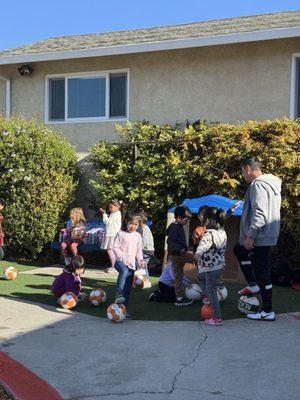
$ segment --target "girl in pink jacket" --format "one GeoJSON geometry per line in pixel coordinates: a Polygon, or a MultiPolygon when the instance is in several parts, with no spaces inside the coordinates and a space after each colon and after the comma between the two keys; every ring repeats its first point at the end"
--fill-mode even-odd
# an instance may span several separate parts
{"type": "MultiPolygon", "coordinates": [[[[122,229],[117,235],[114,242],[113,249],[116,259],[115,267],[119,274],[117,281],[117,289],[115,301],[117,303],[124,303],[125,307],[127,308],[131,291],[137,262],[141,268],[144,268],[143,254],[142,249],[142,240],[141,236],[137,231],[139,224],[140,217],[136,214],[126,216],[122,229]]],[[[132,319],[131,313],[126,312],[126,319],[132,319]]]]}

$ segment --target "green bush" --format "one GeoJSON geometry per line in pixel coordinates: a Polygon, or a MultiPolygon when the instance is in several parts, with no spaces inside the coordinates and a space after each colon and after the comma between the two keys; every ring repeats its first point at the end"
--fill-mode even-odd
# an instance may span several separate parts
{"type": "Polygon", "coordinates": [[[177,127],[153,125],[149,123],[139,122],[117,127],[121,141],[127,141],[121,145],[99,142],[92,149],[92,161],[98,176],[92,183],[101,201],[105,202],[111,197],[123,198],[131,207],[146,210],[154,220],[157,244],[162,246],[166,220],[166,212],[169,207],[180,202],[185,198],[191,198],[215,193],[233,198],[243,198],[247,185],[241,176],[240,163],[241,159],[250,154],[255,155],[261,160],[265,172],[273,173],[283,179],[282,196],[282,233],[289,232],[293,238],[299,238],[300,227],[296,217],[296,211],[299,206],[299,172],[297,162],[299,151],[299,138],[300,128],[297,122],[283,119],[280,120],[259,122],[251,121],[241,124],[206,124],[199,121],[188,125],[183,130],[177,127]],[[134,163],[132,153],[132,142],[148,142],[140,145],[140,155],[134,163]]]}
{"type": "Polygon", "coordinates": [[[7,119],[0,116],[0,195],[7,204],[3,212],[4,216],[5,242],[8,252],[15,254],[20,254],[30,257],[35,257],[43,248],[45,244],[54,238],[63,214],[73,198],[74,191],[77,185],[77,179],[76,154],[72,147],[58,134],[52,132],[48,127],[33,120],[29,121],[21,118],[15,118],[7,119]]]}

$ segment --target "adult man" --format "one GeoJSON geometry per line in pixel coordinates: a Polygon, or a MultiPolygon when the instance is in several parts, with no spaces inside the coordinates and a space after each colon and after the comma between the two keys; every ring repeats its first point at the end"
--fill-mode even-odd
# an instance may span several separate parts
{"type": "Polygon", "coordinates": [[[243,178],[250,184],[246,192],[242,216],[240,223],[240,228],[239,243],[235,246],[234,251],[246,280],[248,285],[238,293],[246,296],[260,292],[262,300],[262,311],[255,314],[248,314],[247,317],[253,320],[260,320],[275,321],[275,314],[272,309],[272,285],[268,267],[268,258],[270,246],[276,245],[278,239],[280,228],[281,184],[281,180],[275,176],[270,174],[263,174],[261,168],[259,161],[254,157],[248,157],[241,162],[243,178]]]}

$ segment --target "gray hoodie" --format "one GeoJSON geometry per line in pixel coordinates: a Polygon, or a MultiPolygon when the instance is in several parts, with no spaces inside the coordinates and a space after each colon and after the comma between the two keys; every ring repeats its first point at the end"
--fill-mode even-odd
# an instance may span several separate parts
{"type": "Polygon", "coordinates": [[[218,270],[224,268],[225,264],[225,254],[227,242],[227,236],[225,230],[221,228],[222,229],[217,230],[213,229],[208,229],[203,236],[200,241],[195,254],[194,257],[198,262],[199,273],[213,271],[218,270]]]}
{"type": "Polygon", "coordinates": [[[245,195],[243,211],[240,223],[240,230],[239,241],[240,245],[243,245],[246,237],[247,236],[255,239],[254,246],[272,246],[276,245],[278,239],[280,228],[281,187],[281,180],[277,177],[271,174],[263,174],[255,179],[249,186],[245,195]]]}

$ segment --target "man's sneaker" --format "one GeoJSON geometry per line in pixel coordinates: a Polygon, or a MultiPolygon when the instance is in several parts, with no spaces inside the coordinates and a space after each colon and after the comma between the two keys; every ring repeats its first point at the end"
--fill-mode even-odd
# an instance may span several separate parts
{"type": "Polygon", "coordinates": [[[106,269],[105,267],[104,272],[109,273],[115,273],[118,271],[113,267],[109,267],[107,268],[106,269]]]}
{"type": "Polygon", "coordinates": [[[125,301],[125,297],[122,295],[117,295],[115,299],[115,303],[117,304],[124,303],[125,301]]]}
{"type": "Polygon", "coordinates": [[[208,325],[219,326],[219,325],[223,325],[223,322],[221,318],[210,318],[212,319],[208,319],[204,320],[204,323],[208,325]]]}
{"type": "Polygon", "coordinates": [[[175,306],[179,306],[178,307],[191,305],[193,302],[194,301],[186,298],[187,297],[183,297],[180,299],[176,299],[175,306]]]}
{"type": "Polygon", "coordinates": [[[239,291],[238,292],[239,295],[253,295],[259,293],[260,290],[258,286],[257,285],[255,286],[247,286],[241,290],[239,291]]]}
{"type": "Polygon", "coordinates": [[[132,314],[130,314],[127,310],[125,317],[126,320],[132,320],[133,318],[132,314]]]}
{"type": "Polygon", "coordinates": [[[263,311],[262,312],[253,314],[247,314],[247,318],[251,319],[252,320],[256,320],[271,321],[275,321],[276,317],[274,312],[267,313],[263,311]]]}
{"type": "Polygon", "coordinates": [[[152,294],[151,292],[148,298],[148,302],[152,302],[155,301],[156,296],[156,292],[152,292],[152,294]]]}
{"type": "Polygon", "coordinates": [[[203,304],[210,304],[209,297],[206,295],[205,295],[202,300],[203,304]]]}

